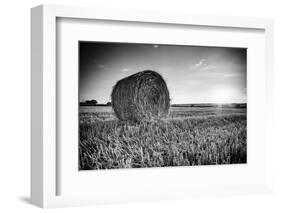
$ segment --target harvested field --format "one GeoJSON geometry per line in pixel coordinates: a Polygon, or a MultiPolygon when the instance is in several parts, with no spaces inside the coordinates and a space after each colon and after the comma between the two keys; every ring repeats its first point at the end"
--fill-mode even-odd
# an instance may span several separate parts
{"type": "Polygon", "coordinates": [[[241,109],[228,107],[227,108],[213,107],[172,107],[167,118],[156,122],[149,122],[145,121],[137,123],[126,121],[119,121],[115,116],[111,107],[80,107],[80,130],[79,153],[79,169],[84,170],[101,169],[134,168],[176,166],[209,165],[220,164],[229,164],[246,163],[247,160],[246,155],[247,150],[246,141],[247,137],[246,130],[246,108],[241,109]]]}

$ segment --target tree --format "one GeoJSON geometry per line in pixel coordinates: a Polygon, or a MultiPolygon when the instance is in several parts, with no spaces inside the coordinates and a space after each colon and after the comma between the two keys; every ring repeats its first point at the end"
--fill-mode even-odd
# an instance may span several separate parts
{"type": "Polygon", "coordinates": [[[84,104],[89,106],[93,106],[97,105],[98,102],[96,100],[92,99],[93,100],[86,100],[84,103],[84,104]]]}

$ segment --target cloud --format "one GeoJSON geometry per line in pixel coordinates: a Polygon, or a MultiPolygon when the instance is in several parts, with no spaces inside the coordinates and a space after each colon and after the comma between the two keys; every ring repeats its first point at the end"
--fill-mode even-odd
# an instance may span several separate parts
{"type": "Polygon", "coordinates": [[[223,74],[222,75],[222,76],[228,78],[238,77],[240,76],[236,73],[225,73],[223,74]]]}
{"type": "Polygon", "coordinates": [[[98,67],[102,69],[106,69],[107,68],[106,65],[102,64],[97,64],[97,68],[98,67]]]}
{"type": "Polygon", "coordinates": [[[215,64],[210,63],[210,61],[206,59],[202,59],[191,68],[196,69],[198,69],[206,71],[209,70],[215,70],[219,67],[215,64]]]}
{"type": "Polygon", "coordinates": [[[192,67],[195,69],[197,69],[201,67],[206,65],[206,61],[208,61],[206,59],[202,59],[192,67]]]}
{"type": "Polygon", "coordinates": [[[201,68],[204,70],[213,70],[217,69],[217,66],[215,65],[211,65],[207,64],[201,68]]]}
{"type": "Polygon", "coordinates": [[[130,70],[128,68],[124,68],[120,71],[123,73],[126,73],[130,70]]]}

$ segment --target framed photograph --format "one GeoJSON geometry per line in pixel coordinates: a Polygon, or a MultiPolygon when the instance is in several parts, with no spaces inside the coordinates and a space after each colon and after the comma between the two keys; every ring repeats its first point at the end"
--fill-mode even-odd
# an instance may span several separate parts
{"type": "Polygon", "coordinates": [[[205,196],[239,195],[270,192],[271,179],[270,149],[272,140],[270,132],[271,125],[273,62],[273,21],[268,19],[205,16],[182,14],[153,13],[146,11],[129,11],[106,9],[42,5],[31,10],[32,36],[32,128],[31,196],[32,203],[41,207],[69,206],[124,202],[138,202],[148,200],[161,200],[205,196]]]}

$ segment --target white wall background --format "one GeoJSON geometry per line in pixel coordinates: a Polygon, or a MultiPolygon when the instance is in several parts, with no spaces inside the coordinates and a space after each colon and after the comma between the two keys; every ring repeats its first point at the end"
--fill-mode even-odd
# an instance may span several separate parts
{"type": "MultiPolygon", "coordinates": [[[[281,128],[279,121],[281,113],[281,64],[279,59],[281,55],[281,3],[277,0],[210,0],[196,0],[192,1],[184,0],[134,0],[81,0],[77,2],[73,0],[40,1],[36,0],[10,0],[1,2],[0,15],[1,37],[0,54],[0,92],[1,96],[0,115],[1,126],[0,151],[0,212],[36,212],[41,210],[29,204],[30,172],[30,69],[30,8],[44,3],[67,4],[85,6],[97,6],[119,8],[162,11],[183,12],[194,14],[207,14],[256,17],[267,17],[275,19],[275,94],[275,128],[273,153],[275,173],[275,189],[272,195],[248,196],[217,198],[207,198],[179,201],[114,205],[73,208],[66,211],[73,212],[80,211],[89,212],[186,212],[256,212],[277,212],[281,210],[281,153],[281,139],[279,135],[281,128]]],[[[66,209],[46,210],[58,213],[66,209]]]]}

